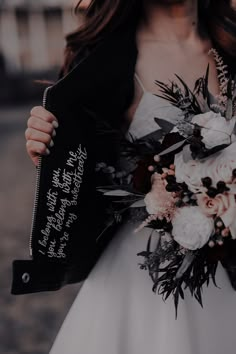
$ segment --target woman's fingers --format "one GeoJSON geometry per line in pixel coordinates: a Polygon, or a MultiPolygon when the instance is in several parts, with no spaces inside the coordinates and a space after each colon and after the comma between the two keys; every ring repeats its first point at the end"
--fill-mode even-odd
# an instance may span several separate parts
{"type": "Polygon", "coordinates": [[[46,144],[46,145],[52,147],[54,144],[51,135],[35,129],[31,128],[27,128],[25,132],[25,137],[27,141],[37,141],[46,144]]]}
{"type": "Polygon", "coordinates": [[[43,132],[52,136],[55,136],[56,134],[55,128],[52,122],[51,123],[46,121],[41,118],[35,116],[31,116],[28,120],[27,124],[28,128],[43,132]]]}
{"type": "Polygon", "coordinates": [[[30,115],[34,117],[37,117],[45,121],[45,122],[52,123],[55,127],[56,128],[58,127],[58,123],[56,118],[51,112],[47,111],[44,107],[40,106],[34,106],[30,112],[30,115]]]}
{"type": "Polygon", "coordinates": [[[55,144],[52,139],[56,134],[56,129],[58,126],[58,122],[55,116],[51,112],[47,111],[44,107],[40,106],[36,106],[31,109],[29,118],[27,122],[27,128],[25,132],[26,144],[27,153],[30,157],[36,166],[38,163],[38,157],[41,155],[48,155],[50,152],[49,148],[55,144]]]}
{"type": "Polygon", "coordinates": [[[31,156],[48,155],[50,152],[46,144],[43,143],[38,141],[28,140],[26,143],[27,151],[30,155],[31,156]]]}

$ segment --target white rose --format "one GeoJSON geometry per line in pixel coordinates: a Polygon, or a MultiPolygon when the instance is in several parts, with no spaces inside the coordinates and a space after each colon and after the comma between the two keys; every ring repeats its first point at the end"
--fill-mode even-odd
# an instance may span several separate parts
{"type": "Polygon", "coordinates": [[[202,184],[201,180],[201,176],[200,161],[198,160],[190,160],[187,162],[184,161],[183,154],[181,151],[180,153],[176,154],[174,163],[175,167],[175,171],[176,181],[179,183],[186,183],[190,191],[194,193],[201,191],[202,184]]]}
{"type": "Polygon", "coordinates": [[[235,142],[222,151],[219,155],[217,154],[214,155],[207,159],[203,164],[202,173],[203,177],[208,176],[212,179],[213,183],[215,184],[219,181],[223,181],[229,184],[232,183],[232,174],[234,169],[236,169],[236,142],[235,142]]]}
{"type": "Polygon", "coordinates": [[[202,140],[205,144],[207,148],[212,148],[219,145],[224,144],[229,144],[233,141],[235,141],[235,137],[232,133],[234,129],[236,121],[236,117],[234,117],[230,120],[226,120],[220,113],[216,113],[212,111],[206,113],[197,115],[192,118],[192,123],[198,124],[201,128],[202,126],[201,133],[203,140],[202,140]]]}
{"type": "Polygon", "coordinates": [[[201,211],[199,207],[192,206],[190,207],[185,207],[178,209],[172,221],[173,228],[172,233],[173,237],[177,243],[179,243],[181,246],[190,250],[195,250],[203,247],[208,241],[212,233],[214,227],[214,223],[212,218],[205,216],[201,211]]]}
{"type": "Polygon", "coordinates": [[[175,156],[175,165],[176,169],[175,171],[177,182],[181,183],[185,182],[193,193],[205,191],[202,185],[202,178],[209,177],[212,179],[213,186],[216,186],[217,182],[222,181],[228,184],[232,184],[232,174],[234,169],[236,169],[236,141],[219,153],[215,154],[208,158],[203,160],[190,160],[185,163],[183,157],[183,153],[181,152],[175,156]]]}

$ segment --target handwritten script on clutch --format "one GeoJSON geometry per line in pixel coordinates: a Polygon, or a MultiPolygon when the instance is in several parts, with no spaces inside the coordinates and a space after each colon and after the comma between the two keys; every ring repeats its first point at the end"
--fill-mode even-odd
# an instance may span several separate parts
{"type": "Polygon", "coordinates": [[[73,224],[78,218],[74,211],[79,201],[79,195],[82,183],[85,162],[87,158],[87,150],[80,145],[75,151],[69,151],[68,157],[66,158],[66,162],[63,168],[58,168],[53,170],[50,186],[47,192],[46,198],[47,200],[47,213],[46,222],[40,233],[41,237],[38,241],[39,245],[39,253],[46,255],[50,258],[66,258],[65,249],[68,243],[70,235],[70,230],[73,224]]]}

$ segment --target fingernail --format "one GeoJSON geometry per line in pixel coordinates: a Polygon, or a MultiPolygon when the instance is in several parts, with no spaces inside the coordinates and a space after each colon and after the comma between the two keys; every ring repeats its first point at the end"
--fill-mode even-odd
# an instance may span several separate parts
{"type": "Polygon", "coordinates": [[[55,127],[53,128],[58,128],[59,125],[57,121],[54,120],[52,123],[52,125],[55,127]]]}
{"type": "Polygon", "coordinates": [[[46,155],[49,155],[50,154],[50,150],[48,149],[46,149],[46,155]]]}
{"type": "Polygon", "coordinates": [[[54,142],[55,141],[51,140],[49,146],[52,147],[54,146],[54,142]]]}
{"type": "Polygon", "coordinates": [[[52,135],[54,138],[56,136],[56,132],[54,128],[52,135]]]}

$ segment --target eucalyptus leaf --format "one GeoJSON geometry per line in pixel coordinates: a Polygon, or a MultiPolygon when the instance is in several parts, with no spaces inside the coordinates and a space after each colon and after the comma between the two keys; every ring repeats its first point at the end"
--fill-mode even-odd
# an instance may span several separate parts
{"type": "Polygon", "coordinates": [[[97,191],[102,193],[106,193],[108,190],[107,189],[97,188],[97,191]]]}
{"type": "Polygon", "coordinates": [[[144,201],[144,199],[137,201],[130,206],[132,208],[146,207],[146,205],[144,201]]]}
{"type": "Polygon", "coordinates": [[[123,197],[127,196],[132,195],[132,193],[122,190],[112,190],[114,191],[109,191],[105,193],[104,194],[104,195],[109,196],[119,196],[123,197]]]}
{"type": "Polygon", "coordinates": [[[166,149],[157,155],[162,156],[168,154],[177,150],[184,145],[187,140],[188,139],[185,139],[177,143],[166,149]]]}

